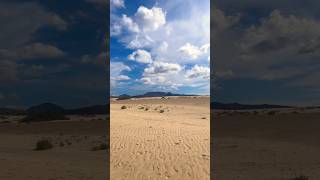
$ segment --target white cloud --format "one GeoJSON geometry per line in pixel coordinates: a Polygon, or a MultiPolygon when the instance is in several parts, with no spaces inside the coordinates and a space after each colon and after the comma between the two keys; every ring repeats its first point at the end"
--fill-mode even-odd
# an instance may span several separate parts
{"type": "MultiPolygon", "coordinates": [[[[159,1],[155,7],[147,8],[141,5],[134,14],[129,14],[127,17],[131,19],[130,24],[135,24],[139,27],[134,31],[130,30],[126,31],[127,27],[120,25],[120,27],[114,26],[113,30],[114,34],[118,34],[117,39],[123,44],[124,48],[136,50],[127,57],[130,60],[140,61],[145,63],[149,63],[143,72],[141,77],[136,77],[138,85],[150,85],[144,88],[155,88],[159,90],[170,89],[178,89],[183,86],[192,87],[201,87],[207,85],[210,72],[206,71],[210,68],[203,66],[208,64],[208,58],[210,55],[210,10],[208,2],[202,2],[196,3],[190,0],[185,1],[179,0],[175,1],[159,1]],[[142,56],[138,58],[138,51],[143,49],[148,51],[148,55],[142,56]],[[185,69],[190,66],[194,68],[185,69]]],[[[118,15],[113,15],[121,19],[118,15]]]]}
{"type": "Polygon", "coordinates": [[[158,53],[163,53],[167,52],[168,46],[169,46],[167,42],[165,41],[163,42],[161,42],[158,47],[157,50],[158,53]]]}
{"type": "Polygon", "coordinates": [[[152,58],[150,53],[144,50],[142,50],[138,49],[138,50],[133,52],[133,53],[128,56],[128,59],[131,60],[136,61],[142,63],[150,63],[152,62],[152,58]]]}
{"type": "MultiPolygon", "coordinates": [[[[124,8],[125,6],[124,0],[110,0],[111,6],[111,7],[120,8],[124,8]]],[[[104,0],[102,1],[106,1],[108,0],[104,0]]]]}
{"type": "Polygon", "coordinates": [[[122,30],[122,26],[120,24],[114,23],[112,25],[111,23],[110,32],[110,36],[117,36],[121,34],[122,30]]]}
{"type": "Polygon", "coordinates": [[[135,49],[151,47],[154,43],[154,40],[147,35],[136,35],[132,37],[129,38],[131,39],[127,45],[126,47],[130,49],[135,49]]]}
{"type": "Polygon", "coordinates": [[[208,86],[210,77],[210,68],[205,66],[196,65],[189,69],[186,69],[177,64],[163,65],[158,69],[159,65],[154,65],[154,64],[144,69],[143,77],[139,81],[146,85],[150,85],[157,89],[161,90],[165,89],[170,90],[176,90],[182,87],[204,87],[208,86]]]}
{"type": "Polygon", "coordinates": [[[210,77],[210,68],[208,67],[196,65],[191,68],[191,69],[186,71],[186,77],[190,79],[198,78],[209,79],[210,77]]]}
{"type": "Polygon", "coordinates": [[[144,69],[144,75],[149,75],[166,74],[176,73],[178,72],[182,69],[180,65],[175,63],[169,63],[157,61],[155,61],[148,67],[144,69]]]}
{"type": "Polygon", "coordinates": [[[111,60],[110,65],[110,76],[114,77],[120,75],[121,72],[126,71],[131,71],[131,68],[123,63],[121,62],[112,62],[111,60]]]}
{"type": "Polygon", "coordinates": [[[138,23],[142,30],[146,32],[149,31],[155,31],[166,23],[166,14],[167,13],[163,12],[162,8],[157,7],[153,7],[150,9],[147,8],[143,6],[140,6],[137,11],[135,15],[137,23],[138,23]]]}
{"type": "Polygon", "coordinates": [[[151,78],[147,77],[143,77],[139,80],[145,84],[151,85],[155,83],[153,82],[152,82],[151,78]]]}
{"type": "Polygon", "coordinates": [[[129,30],[129,31],[134,32],[136,33],[140,31],[138,25],[137,23],[136,25],[136,21],[135,23],[131,18],[124,14],[123,16],[122,14],[121,24],[129,30]]]}
{"type": "Polygon", "coordinates": [[[186,43],[186,44],[181,47],[180,47],[179,51],[184,55],[192,59],[196,59],[205,54],[208,53],[208,48],[209,50],[210,46],[209,44],[206,44],[200,47],[195,46],[189,43],[186,43]]]}
{"type": "Polygon", "coordinates": [[[114,78],[113,79],[117,81],[130,80],[131,78],[125,75],[120,75],[114,78]]]}
{"type": "Polygon", "coordinates": [[[131,71],[132,69],[128,66],[121,62],[115,62],[111,61],[110,64],[110,84],[111,90],[117,87],[118,83],[117,81],[128,80],[131,78],[127,76],[122,74],[123,72],[127,71],[131,71]]]}

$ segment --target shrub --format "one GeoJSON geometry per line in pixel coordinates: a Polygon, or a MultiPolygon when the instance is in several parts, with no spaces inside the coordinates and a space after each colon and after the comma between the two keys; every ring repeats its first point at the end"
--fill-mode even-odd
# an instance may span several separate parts
{"type": "Polygon", "coordinates": [[[121,109],[127,109],[127,106],[123,106],[125,105],[121,106],[121,109]]]}
{"type": "Polygon", "coordinates": [[[38,150],[43,150],[52,149],[53,148],[53,144],[48,140],[41,140],[36,143],[36,147],[35,150],[40,151],[38,150]]]}
{"type": "Polygon", "coordinates": [[[269,110],[268,115],[275,115],[276,113],[276,111],[270,111],[269,110]]]}
{"type": "Polygon", "coordinates": [[[164,113],[164,110],[160,110],[160,113],[164,113]]]}
{"type": "Polygon", "coordinates": [[[308,180],[310,179],[306,176],[299,176],[292,179],[293,180],[308,180]]]}
{"type": "Polygon", "coordinates": [[[148,111],[149,109],[150,108],[145,108],[145,111],[148,111]]]}
{"type": "Polygon", "coordinates": [[[91,149],[92,151],[105,150],[108,148],[107,144],[105,143],[101,143],[100,145],[96,146],[91,149]]]}
{"type": "Polygon", "coordinates": [[[11,123],[11,121],[5,120],[6,121],[1,121],[1,123],[6,124],[7,123],[11,123]]]}
{"type": "Polygon", "coordinates": [[[122,95],[121,95],[116,99],[119,100],[124,100],[131,99],[131,96],[124,94],[122,95]]]}

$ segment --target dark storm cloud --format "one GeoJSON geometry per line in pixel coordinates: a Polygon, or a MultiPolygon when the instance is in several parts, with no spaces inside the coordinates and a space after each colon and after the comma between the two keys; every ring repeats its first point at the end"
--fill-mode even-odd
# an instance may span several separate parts
{"type": "Polygon", "coordinates": [[[47,11],[40,5],[36,3],[31,2],[17,3],[0,2],[0,22],[1,26],[0,31],[0,48],[9,48],[18,46],[30,41],[34,39],[33,35],[42,28],[49,26],[54,28],[58,30],[67,30],[67,23],[59,15],[47,11]]]}
{"type": "Polygon", "coordinates": [[[34,59],[39,58],[43,58],[52,59],[61,57],[65,55],[65,53],[60,49],[54,46],[41,43],[33,43],[27,45],[23,47],[10,49],[11,50],[5,49],[0,49],[0,57],[2,58],[6,58],[15,60],[34,59]]]}
{"type": "Polygon", "coordinates": [[[254,93],[257,91],[265,92],[266,85],[268,84],[269,93],[276,93],[277,97],[271,95],[269,101],[295,103],[290,101],[290,96],[299,103],[305,104],[311,99],[303,95],[313,93],[320,98],[315,92],[319,92],[320,86],[315,82],[320,81],[319,65],[320,53],[320,21],[318,9],[320,5],[318,1],[283,1],[257,1],[249,0],[241,1],[227,0],[225,1],[217,1],[215,5],[212,28],[213,34],[213,63],[214,85],[218,87],[213,92],[225,98],[221,93],[231,93],[225,88],[232,88],[236,89],[239,85],[236,81],[242,82],[244,86],[248,86],[246,90],[233,91],[233,95],[241,97],[246,95],[249,99],[250,95],[256,94],[255,99],[256,103],[261,96],[261,103],[263,98],[264,94],[254,93]],[[253,85],[252,82],[264,82],[250,89],[253,85]],[[292,91],[293,93],[286,94],[285,91],[292,91]],[[294,96],[303,96],[300,98],[294,98],[294,96]]]}
{"type": "Polygon", "coordinates": [[[83,106],[91,104],[105,104],[107,84],[106,59],[108,55],[106,52],[106,40],[108,19],[107,12],[105,5],[108,5],[107,1],[86,0],[54,1],[28,0],[29,1],[15,0],[5,0],[0,2],[0,93],[2,98],[0,100],[0,106],[28,106],[46,102],[50,102],[57,103],[66,107],[83,106]],[[16,94],[15,98],[8,98],[10,94],[16,94]]]}

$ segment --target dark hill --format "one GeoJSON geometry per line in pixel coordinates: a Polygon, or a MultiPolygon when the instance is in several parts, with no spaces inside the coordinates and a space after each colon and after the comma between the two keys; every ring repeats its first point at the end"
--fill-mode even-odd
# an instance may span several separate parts
{"type": "Polygon", "coordinates": [[[109,109],[108,105],[96,105],[94,106],[85,107],[81,108],[68,110],[65,111],[67,115],[68,114],[75,114],[84,115],[85,113],[85,115],[102,114],[107,114],[108,112],[108,107],[109,109]]]}
{"type": "Polygon", "coordinates": [[[28,109],[27,110],[28,113],[45,113],[49,112],[56,113],[64,113],[65,109],[55,104],[49,103],[44,103],[39,105],[33,106],[28,109]]]}
{"type": "Polygon", "coordinates": [[[133,98],[138,98],[151,97],[155,97],[172,96],[196,96],[198,95],[184,94],[176,94],[169,92],[146,92],[146,93],[142,95],[138,95],[132,96],[125,94],[121,94],[123,95],[118,96],[118,100],[123,100],[133,98]]]}
{"type": "Polygon", "coordinates": [[[45,103],[35,106],[31,107],[28,109],[27,110],[27,115],[20,121],[25,122],[40,122],[45,121],[62,120],[66,120],[70,119],[66,117],[64,113],[65,113],[65,110],[61,107],[55,104],[49,103],[45,103]]]}
{"type": "Polygon", "coordinates": [[[231,110],[241,110],[258,109],[263,109],[280,108],[290,108],[290,106],[272,105],[267,104],[255,105],[248,105],[236,103],[225,103],[215,102],[211,102],[211,109],[231,110]]]}

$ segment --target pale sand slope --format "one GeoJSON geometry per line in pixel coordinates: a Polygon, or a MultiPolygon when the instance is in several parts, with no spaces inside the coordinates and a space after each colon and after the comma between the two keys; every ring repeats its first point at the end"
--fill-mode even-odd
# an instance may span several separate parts
{"type": "Polygon", "coordinates": [[[146,99],[115,101],[111,102],[111,114],[110,127],[111,131],[110,138],[110,150],[111,154],[110,161],[110,166],[111,180],[153,180],[162,179],[185,180],[204,180],[209,179],[210,169],[210,118],[209,97],[201,97],[197,98],[187,97],[172,98],[168,99],[146,99]],[[127,109],[120,109],[123,105],[127,106],[127,109]],[[144,108],[149,108],[147,112],[144,108]],[[163,113],[158,112],[162,109],[163,113]]]}
{"type": "Polygon", "coordinates": [[[101,180],[107,178],[106,163],[106,150],[95,151],[91,151],[92,148],[104,142],[105,142],[106,124],[105,117],[81,117],[73,116],[72,120],[49,122],[32,123],[28,124],[12,122],[8,123],[0,123],[0,179],[3,180],[101,180]],[[49,150],[41,151],[34,151],[36,142],[41,139],[50,139],[54,144],[54,148],[49,150]],[[65,146],[60,146],[61,142],[65,146]]]}
{"type": "Polygon", "coordinates": [[[320,176],[320,143],[319,139],[320,135],[320,120],[319,122],[320,113],[312,112],[301,112],[294,110],[293,112],[282,111],[272,115],[260,112],[257,114],[232,114],[220,116],[213,116],[213,148],[214,170],[212,177],[219,180],[304,180],[299,176],[305,176],[312,180],[318,180],[320,176]]]}

